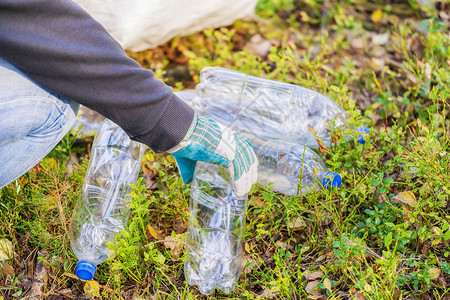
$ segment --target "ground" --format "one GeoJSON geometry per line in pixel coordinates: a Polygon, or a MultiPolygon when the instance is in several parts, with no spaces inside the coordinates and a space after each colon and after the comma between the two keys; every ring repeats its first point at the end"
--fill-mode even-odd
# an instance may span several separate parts
{"type": "MultiPolygon", "coordinates": [[[[300,85],[329,96],[347,111],[350,128],[334,132],[335,144],[318,152],[329,169],[343,175],[343,185],[337,190],[318,190],[311,194],[288,197],[256,185],[249,194],[244,247],[245,266],[234,293],[227,295],[217,291],[209,299],[449,299],[450,209],[450,168],[449,71],[450,67],[449,4],[444,2],[411,1],[326,1],[260,0],[257,6],[257,19],[250,21],[239,21],[228,27],[207,30],[187,37],[176,38],[157,48],[129,55],[177,90],[195,87],[201,69],[207,66],[218,66],[238,70],[252,75],[300,85]],[[351,128],[359,125],[370,126],[367,144],[358,144],[351,128]]],[[[129,226],[110,247],[116,254],[100,266],[93,281],[83,282],[74,276],[76,259],[70,247],[67,233],[74,205],[79,196],[88,162],[92,137],[72,132],[42,161],[23,177],[0,190],[0,244],[4,250],[0,252],[0,299],[15,299],[35,295],[36,299],[83,299],[91,297],[107,299],[206,299],[196,288],[187,286],[183,272],[183,239],[186,235],[190,186],[182,183],[172,157],[147,150],[142,168],[141,179],[135,188],[129,226]]]]}

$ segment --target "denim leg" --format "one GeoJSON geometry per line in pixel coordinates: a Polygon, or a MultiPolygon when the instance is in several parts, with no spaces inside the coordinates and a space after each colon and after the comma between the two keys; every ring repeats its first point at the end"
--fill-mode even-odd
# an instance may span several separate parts
{"type": "Polygon", "coordinates": [[[28,171],[47,155],[65,135],[70,129],[76,118],[79,104],[59,98],[43,89],[28,78],[16,68],[0,57],[0,189],[28,171]]]}

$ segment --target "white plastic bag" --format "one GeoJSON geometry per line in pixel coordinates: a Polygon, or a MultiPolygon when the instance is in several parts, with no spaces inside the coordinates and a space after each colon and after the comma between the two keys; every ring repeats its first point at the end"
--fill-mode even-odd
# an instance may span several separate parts
{"type": "Polygon", "coordinates": [[[212,27],[226,26],[232,24],[235,20],[253,16],[257,0],[193,0],[187,1],[177,0],[74,0],[95,19],[103,25],[106,29],[126,50],[139,51],[155,47],[177,36],[188,35],[212,27]]]}

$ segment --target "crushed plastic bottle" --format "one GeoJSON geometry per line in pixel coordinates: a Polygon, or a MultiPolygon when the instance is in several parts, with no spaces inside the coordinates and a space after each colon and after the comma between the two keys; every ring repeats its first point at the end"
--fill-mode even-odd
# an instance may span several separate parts
{"type": "Polygon", "coordinates": [[[282,137],[283,141],[304,145],[314,148],[318,147],[316,139],[308,129],[308,124],[313,128],[317,136],[328,147],[331,143],[330,129],[344,129],[346,116],[342,107],[328,97],[303,87],[291,84],[270,80],[248,75],[237,71],[214,67],[208,67],[201,70],[200,81],[196,88],[196,92],[199,98],[194,101],[197,105],[204,106],[204,110],[208,111],[210,117],[227,126],[252,135],[264,140],[278,140],[282,137]]]}
{"type": "Polygon", "coordinates": [[[128,205],[131,198],[129,194],[132,190],[130,184],[136,183],[145,150],[145,145],[131,140],[119,126],[107,119],[101,125],[94,141],[91,153],[91,157],[86,174],[80,197],[77,202],[73,212],[69,231],[69,235],[72,249],[78,260],[75,273],[80,279],[89,280],[93,278],[97,265],[104,262],[113,252],[107,248],[106,243],[114,240],[115,236],[122,230],[126,228],[130,210],[128,205]]]}
{"type": "Polygon", "coordinates": [[[341,175],[327,170],[323,161],[316,152],[305,146],[286,142],[281,143],[277,141],[263,141],[257,138],[246,136],[252,144],[259,161],[258,174],[258,183],[264,186],[270,186],[273,190],[287,195],[294,196],[301,194],[307,194],[323,186],[327,189],[334,188],[339,188],[341,184],[341,175]]]}
{"type": "Polygon", "coordinates": [[[243,232],[245,224],[245,213],[247,206],[247,195],[238,198],[230,186],[228,175],[223,167],[203,162],[198,162],[195,176],[191,187],[190,214],[186,243],[187,255],[184,267],[185,277],[190,285],[197,285],[202,294],[209,295],[217,288],[226,293],[233,292],[242,268],[243,254],[243,232]]]}
{"type": "MultiPolygon", "coordinates": [[[[275,191],[291,196],[295,196],[299,194],[307,194],[322,186],[328,189],[332,187],[340,188],[341,182],[341,175],[327,170],[323,161],[317,153],[304,145],[293,143],[288,141],[272,140],[265,141],[252,135],[247,131],[243,131],[239,128],[234,128],[252,143],[255,153],[259,160],[258,175],[258,183],[264,186],[270,186],[275,191]]],[[[215,118],[220,121],[220,117],[210,113],[207,109],[212,107],[203,105],[201,100],[193,91],[182,91],[177,93],[178,96],[192,107],[199,113],[211,117],[215,118]]]]}

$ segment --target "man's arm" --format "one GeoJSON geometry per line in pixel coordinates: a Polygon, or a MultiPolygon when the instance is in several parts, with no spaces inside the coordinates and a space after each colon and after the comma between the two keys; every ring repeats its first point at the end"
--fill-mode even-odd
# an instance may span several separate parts
{"type": "Polygon", "coordinates": [[[194,112],[188,105],[174,95],[172,89],[154,78],[154,74],[149,70],[142,69],[139,64],[129,58],[118,43],[108,34],[104,28],[76,4],[69,0],[0,0],[0,56],[9,61],[34,81],[47,90],[62,97],[82,104],[102,114],[122,127],[132,139],[145,143],[157,152],[163,152],[177,145],[185,136],[194,117],[194,112]]]}

